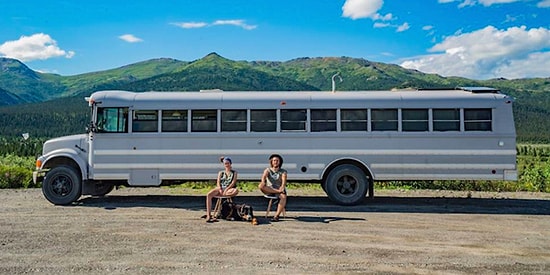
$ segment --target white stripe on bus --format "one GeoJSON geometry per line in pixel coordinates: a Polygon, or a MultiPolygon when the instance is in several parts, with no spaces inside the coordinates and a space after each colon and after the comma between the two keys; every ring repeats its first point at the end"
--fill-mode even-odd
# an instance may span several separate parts
{"type": "Polygon", "coordinates": [[[273,149],[265,150],[226,150],[220,151],[219,149],[197,150],[98,150],[93,151],[95,155],[179,155],[183,156],[190,155],[213,155],[217,156],[222,155],[271,155],[275,150],[278,154],[285,155],[492,155],[515,155],[517,150],[501,150],[497,149],[493,150],[448,150],[444,149],[438,150],[413,150],[401,149],[379,150],[352,150],[330,149],[326,150],[318,149],[285,149],[277,150],[273,149]]]}

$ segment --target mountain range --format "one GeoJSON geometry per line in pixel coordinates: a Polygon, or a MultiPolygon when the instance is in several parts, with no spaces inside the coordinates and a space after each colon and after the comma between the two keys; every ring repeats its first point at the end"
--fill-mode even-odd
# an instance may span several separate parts
{"type": "Polygon", "coordinates": [[[22,131],[46,137],[82,132],[88,113],[83,97],[97,90],[116,89],[136,91],[194,91],[204,89],[240,90],[244,91],[253,90],[332,90],[331,78],[338,72],[343,81],[337,81],[337,90],[387,90],[395,88],[450,88],[462,86],[487,86],[501,89],[502,93],[509,94],[517,99],[514,106],[516,125],[520,141],[550,143],[550,123],[547,118],[550,112],[550,78],[473,80],[459,77],[446,77],[403,68],[397,65],[369,61],[364,59],[345,57],[337,57],[299,58],[284,62],[268,61],[235,61],[227,59],[215,53],[211,53],[200,59],[189,62],[166,58],[148,60],[113,69],[70,76],[65,76],[34,71],[18,60],[0,57],[0,136],[18,135],[22,131]],[[30,121],[42,126],[38,129],[29,125],[30,121]],[[61,121],[54,118],[65,117],[61,121]]]}

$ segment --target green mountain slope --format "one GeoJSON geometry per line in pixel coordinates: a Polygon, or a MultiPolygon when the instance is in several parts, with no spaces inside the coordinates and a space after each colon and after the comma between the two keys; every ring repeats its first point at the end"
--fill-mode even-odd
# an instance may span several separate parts
{"type": "Polygon", "coordinates": [[[8,96],[4,94],[0,94],[0,104],[13,102],[12,100],[17,101],[14,103],[39,102],[51,99],[60,96],[64,89],[58,85],[58,83],[55,77],[48,77],[44,74],[36,72],[30,69],[18,60],[6,58],[0,58],[0,88],[13,95],[11,100],[7,98],[8,96]]]}
{"type": "Polygon", "coordinates": [[[0,58],[0,89],[4,89],[4,93],[0,93],[0,106],[5,105],[39,102],[70,96],[85,92],[88,93],[107,87],[119,86],[124,84],[162,74],[175,71],[183,66],[187,65],[187,62],[164,58],[145,61],[114,69],[103,71],[83,74],[72,76],[62,76],[54,74],[39,73],[32,70],[18,60],[6,58],[0,58]]]}
{"type": "Polygon", "coordinates": [[[119,86],[122,89],[136,91],[147,91],[151,90],[164,91],[196,91],[206,89],[220,89],[229,91],[236,90],[248,91],[255,90],[319,90],[315,87],[289,78],[278,76],[254,69],[251,65],[246,62],[237,62],[226,59],[220,56],[215,53],[211,53],[205,57],[190,63],[177,72],[164,74],[146,79],[119,86]]]}
{"type": "Polygon", "coordinates": [[[254,67],[260,70],[273,74],[300,81],[316,87],[322,90],[332,90],[331,77],[338,72],[343,81],[341,83],[337,77],[337,90],[387,90],[395,88],[423,88],[444,87],[467,86],[461,85],[473,82],[467,79],[455,78],[447,78],[432,74],[425,74],[415,70],[405,69],[397,65],[380,63],[361,59],[345,57],[335,58],[326,57],[324,58],[300,58],[285,62],[250,62],[254,67]]]}
{"type": "Polygon", "coordinates": [[[24,100],[20,98],[20,97],[3,89],[0,88],[0,106],[5,105],[14,105],[24,100]]]}
{"type": "Polygon", "coordinates": [[[174,59],[162,58],[140,62],[114,69],[103,71],[84,74],[66,77],[61,80],[61,83],[66,87],[69,93],[65,95],[73,95],[85,92],[92,92],[96,90],[104,89],[104,87],[117,87],[145,79],[175,71],[185,66],[188,62],[179,61],[174,59]]]}

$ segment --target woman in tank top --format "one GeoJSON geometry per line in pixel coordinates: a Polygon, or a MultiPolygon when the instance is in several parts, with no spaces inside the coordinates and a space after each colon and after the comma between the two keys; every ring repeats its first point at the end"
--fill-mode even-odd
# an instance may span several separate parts
{"type": "Polygon", "coordinates": [[[259,186],[260,190],[267,195],[274,195],[278,197],[279,201],[276,213],[272,220],[273,221],[279,221],[279,217],[283,210],[285,209],[287,200],[286,188],[287,176],[287,171],[282,168],[283,160],[281,156],[277,154],[274,154],[269,157],[270,167],[266,168],[263,173],[259,186]]]}
{"type": "Polygon", "coordinates": [[[238,189],[236,188],[237,176],[237,172],[232,169],[232,160],[228,157],[224,157],[220,159],[223,163],[225,169],[218,172],[217,179],[216,188],[215,188],[208,192],[206,199],[206,222],[212,222],[216,220],[211,216],[212,200],[214,197],[221,196],[235,197],[238,193],[238,189]]]}

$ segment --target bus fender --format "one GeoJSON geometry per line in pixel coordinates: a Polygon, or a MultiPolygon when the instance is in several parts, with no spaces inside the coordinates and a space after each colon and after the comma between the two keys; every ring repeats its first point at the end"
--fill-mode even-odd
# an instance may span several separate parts
{"type": "Polygon", "coordinates": [[[322,177],[321,177],[323,181],[325,180],[331,170],[335,168],[336,166],[344,164],[352,164],[356,166],[362,170],[366,174],[364,175],[370,176],[373,180],[375,177],[374,172],[370,169],[369,165],[362,161],[358,159],[354,158],[339,158],[341,159],[336,159],[329,163],[322,172],[322,177]]]}
{"type": "Polygon", "coordinates": [[[45,170],[53,168],[57,166],[64,165],[68,165],[78,170],[83,180],[87,178],[87,164],[85,160],[80,156],[78,151],[69,148],[65,148],[50,152],[47,156],[42,156],[42,165],[41,170],[45,170]]]}

